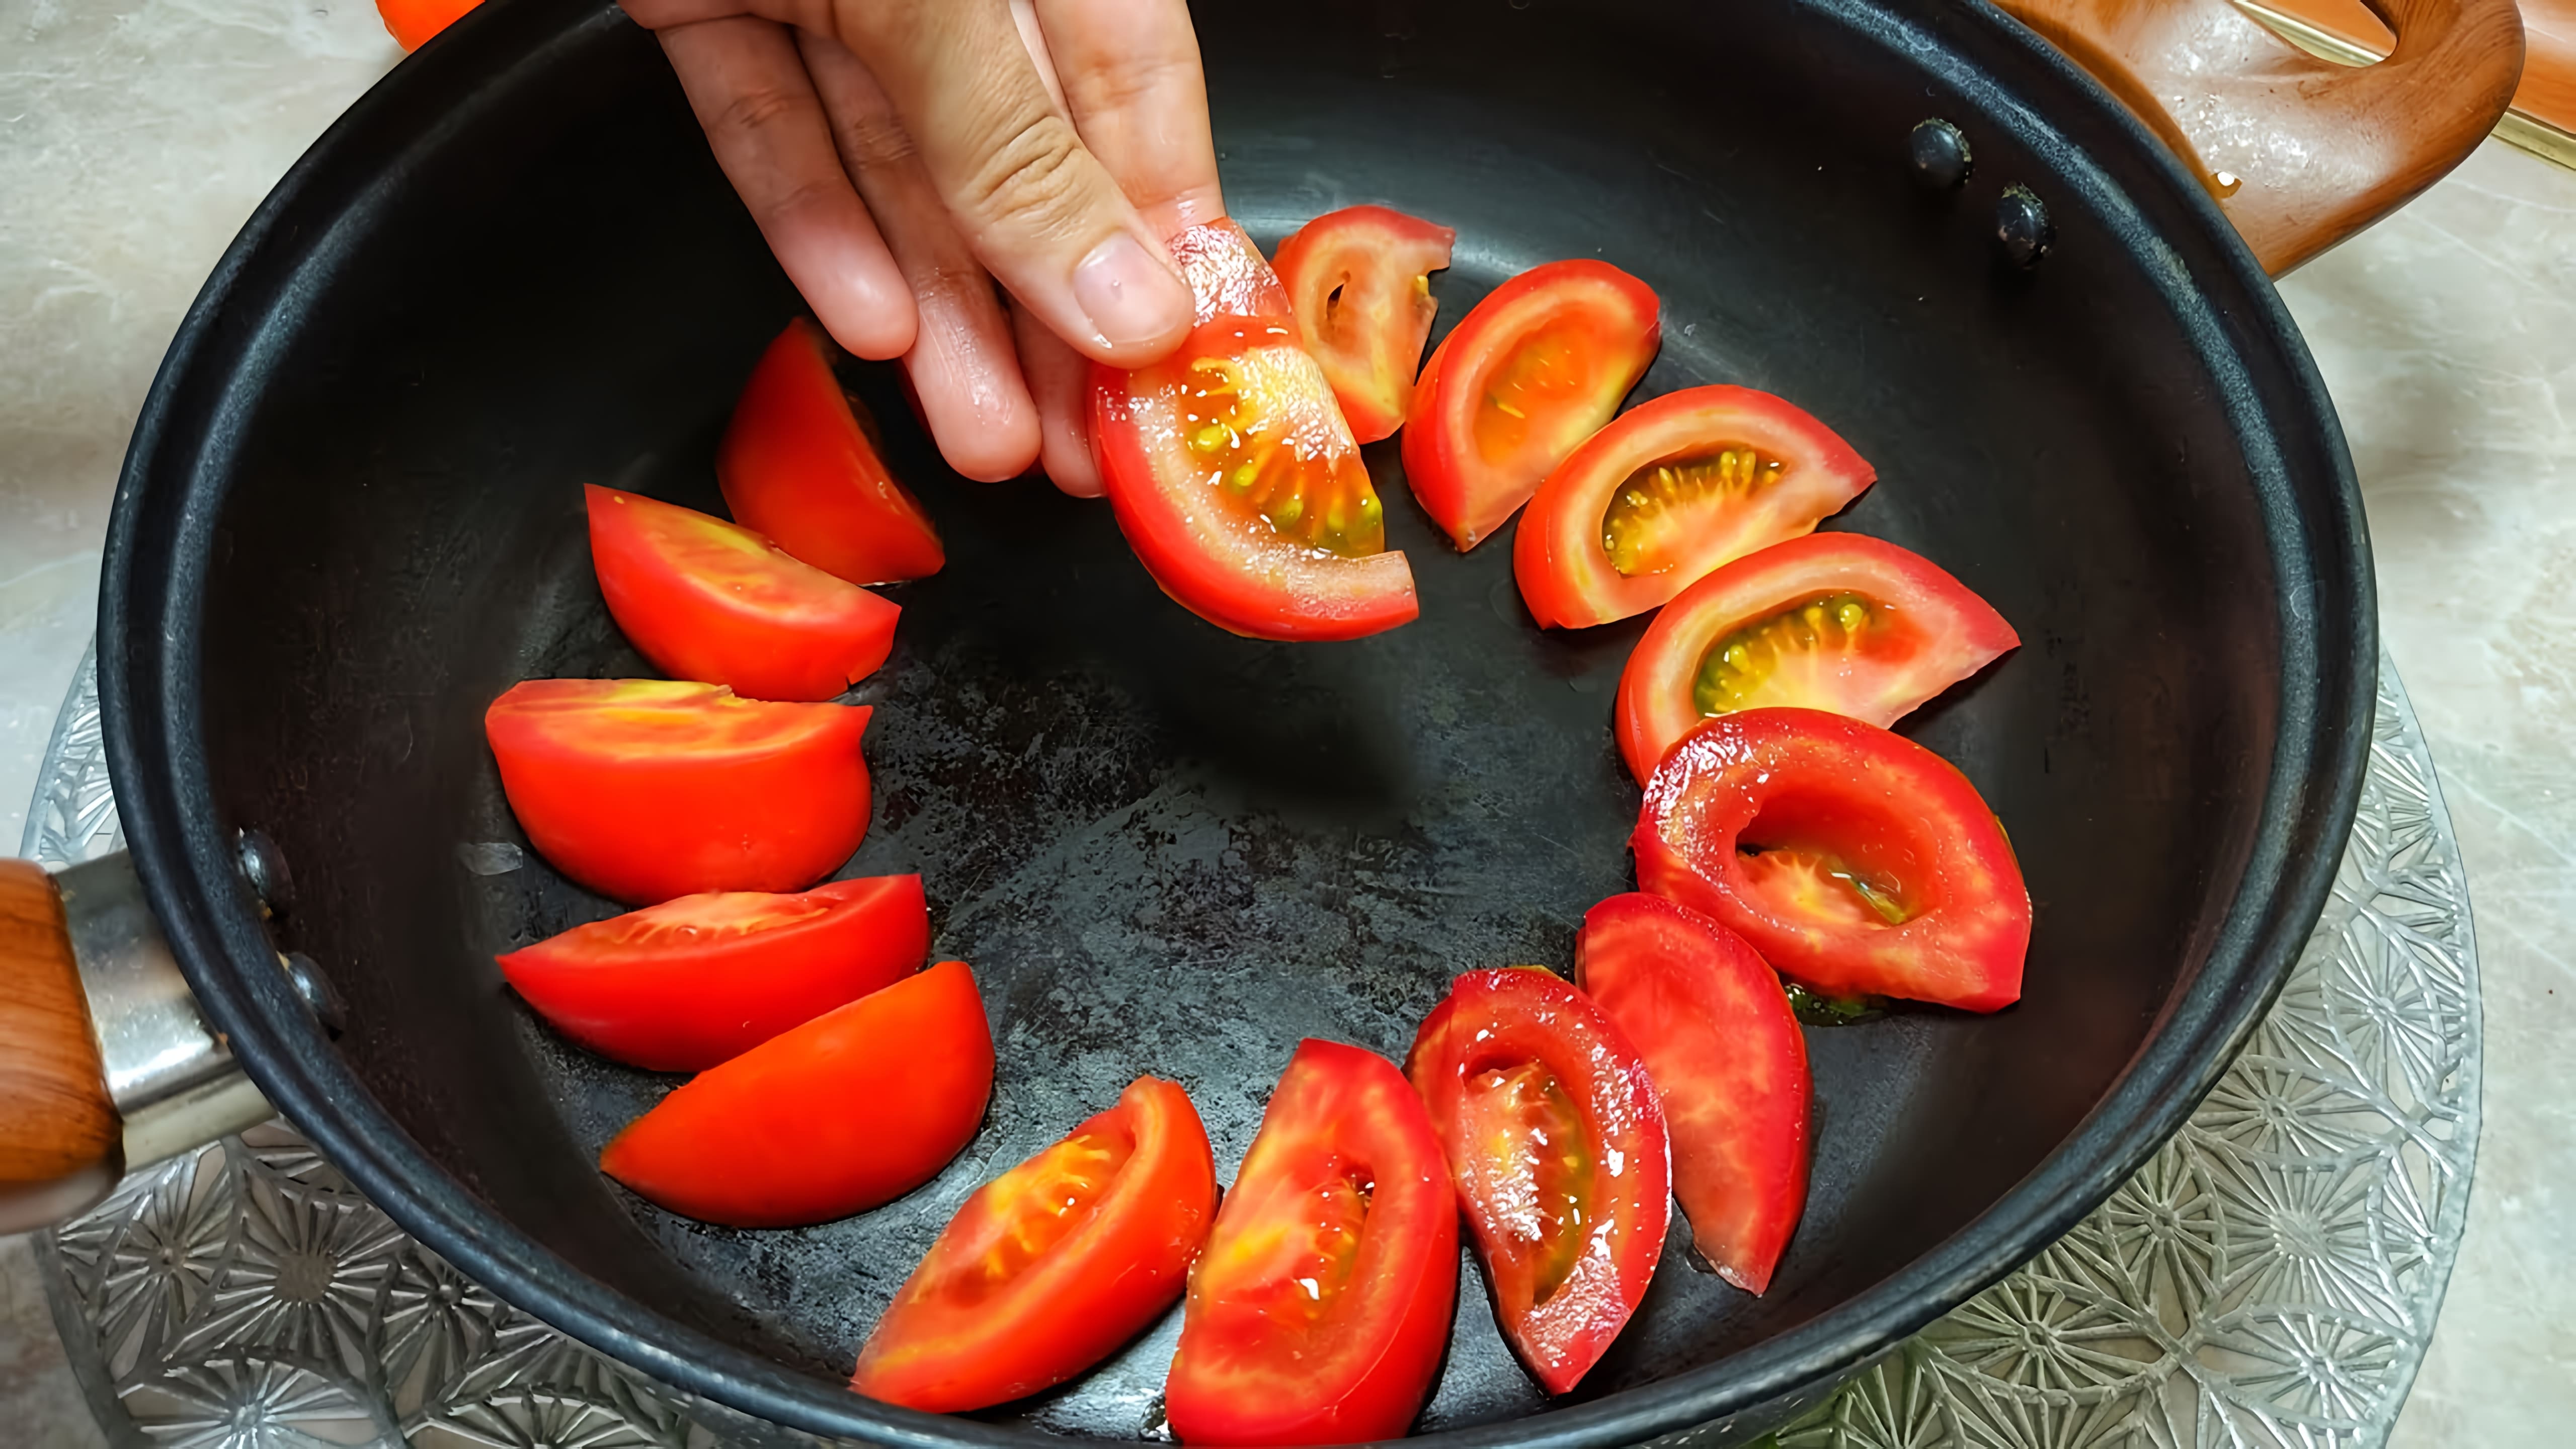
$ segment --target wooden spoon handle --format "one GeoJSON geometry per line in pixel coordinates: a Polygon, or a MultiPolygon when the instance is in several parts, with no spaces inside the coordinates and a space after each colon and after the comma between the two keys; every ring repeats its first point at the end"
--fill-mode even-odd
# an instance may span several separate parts
{"type": "Polygon", "coordinates": [[[121,1120],[110,1094],[60,895],[48,873],[29,861],[0,860],[0,1234],[44,1225],[87,1208],[114,1186],[123,1168],[121,1120]]]}
{"type": "Polygon", "coordinates": [[[2348,67],[2311,57],[2225,0],[1997,0],[2000,5],[2080,63],[2155,130],[2202,179],[2270,274],[2281,275],[2391,212],[2452,169],[2492,130],[2511,102],[2524,56],[2522,21],[2513,0],[2363,0],[2396,34],[2394,51],[2375,65],[2348,67]]]}

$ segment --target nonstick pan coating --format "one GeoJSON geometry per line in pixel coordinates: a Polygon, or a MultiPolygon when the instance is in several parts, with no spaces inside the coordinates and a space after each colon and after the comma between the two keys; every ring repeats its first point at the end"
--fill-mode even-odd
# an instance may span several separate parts
{"type": "MultiPolygon", "coordinates": [[[[184,328],[138,428],[109,547],[103,679],[120,800],[149,889],[192,981],[273,1098],[405,1226],[520,1305],[682,1387],[804,1427],[915,1443],[1147,1429],[1178,1316],[1069,1388],[972,1420],[887,1411],[839,1389],[865,1329],[966,1192],[1153,1072],[1191,1089],[1229,1179],[1295,1041],[1328,1035],[1397,1056],[1455,972],[1516,961],[1566,966],[1580,913],[1632,880],[1624,843],[1637,804],[1608,728],[1616,676],[1644,621],[1568,635],[1535,630],[1512,588],[1507,540],[1459,557],[1409,501],[1391,442],[1368,454],[1423,597],[1420,622],[1364,642],[1281,647],[1222,635],[1159,595],[1099,504],[948,475],[881,367],[849,370],[948,539],[948,569],[908,587],[894,659],[866,685],[877,819],[849,873],[920,870],[933,903],[936,952],[974,963],[1002,1062],[987,1127],[935,1183],[873,1214],[802,1232],[738,1233],[670,1218],[596,1175],[596,1148],[672,1083],[571,1049],[506,993],[490,954],[614,912],[526,855],[482,740],[483,706],[521,677],[644,673],[605,615],[588,564],[580,484],[604,483],[713,508],[712,446],[752,359],[799,305],[714,168],[652,40],[594,0],[504,0],[407,63],[333,131],[253,221],[184,328]],[[240,827],[269,833],[299,881],[293,910],[263,924],[229,863],[240,827]],[[327,1039],[272,965],[276,949],[309,952],[347,998],[348,1033],[327,1039]]],[[[1951,569],[2017,626],[2024,646],[1903,726],[1970,774],[2012,834],[2037,904],[2026,1000],[1993,1018],[1922,1009],[1810,1035],[1819,1102],[1813,1195],[1769,1296],[1756,1300],[1689,1266],[1677,1231],[1637,1320],[1569,1404],[1551,1412],[1505,1352],[1471,1267],[1447,1368],[1422,1426],[1478,1442],[1624,1442],[1734,1412],[1744,1433],[2030,1255],[2121,1180],[2214,1079],[2314,921],[2358,788],[2376,639],[2357,498],[2330,410],[2279,302],[2209,204],[2124,113],[2008,22],[1971,4],[1557,5],[1208,6],[1200,21],[1229,202],[1262,241],[1331,206],[1380,200],[1457,227],[1457,264],[1434,281],[1444,329],[1504,276],[1551,257],[1600,255],[1661,292],[1667,340],[1639,396],[1713,380],[1770,388],[1811,409],[1878,465],[1882,482],[1830,525],[1892,538],[1951,569]],[[1956,121],[1976,151],[1965,186],[1927,190],[1907,164],[1907,131],[1929,114],[1956,121]],[[2048,205],[2056,244],[2035,269],[2012,266],[1993,237],[1997,196],[2019,183],[2048,205]]]]}

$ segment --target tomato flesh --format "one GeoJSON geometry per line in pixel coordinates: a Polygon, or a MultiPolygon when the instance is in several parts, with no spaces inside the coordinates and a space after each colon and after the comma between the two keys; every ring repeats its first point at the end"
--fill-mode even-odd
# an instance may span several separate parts
{"type": "Polygon", "coordinates": [[[864,409],[846,394],[832,371],[825,337],[811,320],[799,317],[771,342],[747,383],[717,452],[717,476],[729,509],[741,525],[767,537],[791,556],[852,584],[880,584],[928,576],[944,565],[944,551],[926,511],[886,468],[862,416],[864,409]]]}
{"type": "Polygon", "coordinates": [[[554,1027],[596,1053],[652,1071],[699,1071],[711,1068],[794,1026],[902,978],[921,967],[929,946],[928,914],[918,875],[837,881],[800,894],[716,893],[688,896],[608,920],[587,924],[497,958],[512,987],[554,1027]]]}
{"type": "Polygon", "coordinates": [[[1542,483],[1514,543],[1514,568],[1525,602],[1542,625],[1585,628],[1660,607],[1720,566],[1785,540],[1805,535],[1871,485],[1875,470],[1835,434],[1800,409],[1770,394],[1734,386],[1703,386],[1665,395],[1638,406],[1583,442],[1542,483]]]}
{"type": "Polygon", "coordinates": [[[721,686],[653,680],[537,680],[515,685],[486,710],[486,731],[509,803],[534,848],[556,869],[590,890],[636,906],[709,891],[800,891],[831,873],[856,850],[867,829],[872,791],[860,744],[870,708],[744,700],[721,686]]]}
{"type": "Polygon", "coordinates": [[[868,1396],[928,1412],[956,1412],[1013,1400],[1066,1380],[1106,1358],[1178,1300],[1216,1212],[1217,1192],[1209,1143],[1189,1096],[1175,1084],[1144,1076],[1128,1087],[1117,1104],[972,1195],[896,1295],[860,1354],[850,1386],[868,1396]]]}
{"type": "Polygon", "coordinates": [[[1308,1039],[1283,1074],[1191,1279],[1185,1321],[1164,1396],[1169,1424],[1182,1442],[1218,1444],[1341,1444],[1399,1436],[1421,1409],[1449,1337],[1457,1281],[1457,1207],[1447,1164],[1419,1097],[1391,1063],[1359,1048],[1308,1039]]]}
{"type": "Polygon", "coordinates": [[[1478,303],[1441,344],[1417,381],[1403,435],[1402,458],[1414,495],[1463,552],[1489,537],[1528,501],[1554,468],[1613,417],[1620,401],[1643,375],[1659,347],[1659,301],[1645,284],[1606,263],[1586,259],[1545,264],[1515,276],[1478,303]]]}
{"type": "Polygon", "coordinates": [[[1891,543],[1859,535],[1817,533],[1773,545],[1721,566],[1675,597],[1648,628],[1623,670],[1616,707],[1620,744],[1631,771],[1642,784],[1671,745],[1703,719],[1741,709],[1778,705],[1825,709],[1884,727],[1975,672],[2020,642],[2009,624],[1978,596],[1928,561],[1891,543]]]}
{"type": "Polygon", "coordinates": [[[1775,706],[1726,714],[1704,723],[1671,748],[1649,778],[1634,843],[1640,886],[1711,917],[1741,935],[1778,971],[1828,995],[1885,995],[1991,1012],[2018,999],[2032,920],[2028,891],[1999,824],[1964,776],[1933,752],[1878,727],[1823,711],[1775,706]]]}
{"type": "Polygon", "coordinates": [[[1633,892],[1609,898],[1588,912],[1576,944],[1576,983],[1634,1044],[1657,1090],[1671,1139],[1673,1184],[1701,1256],[1726,1280],[1758,1296],[1765,1292],[1803,1209],[1809,1172],[1811,1083],[1803,1035],[1776,974],[1743,939],[1711,919],[1656,896],[1633,892]]]}
{"type": "Polygon", "coordinates": [[[1406,1068],[1428,1108],[1493,1289],[1499,1321],[1515,1349],[1551,1395],[1571,1391],[1623,1329],[1654,1276],[1668,1221],[1669,1150],[1664,1118],[1645,1064],[1620,1028],[1577,989],[1539,967],[1469,972],[1422,1025],[1406,1068]]]}
{"type": "Polygon", "coordinates": [[[1320,363],[1356,441],[1364,444],[1392,436],[1404,423],[1425,341],[1438,308],[1429,291],[1429,272],[1447,268],[1456,232],[1381,206],[1348,207],[1316,218],[1280,244],[1273,263],[1289,297],[1304,347],[1320,363]]]}
{"type": "Polygon", "coordinates": [[[1383,509],[1323,372],[1301,345],[1285,292],[1249,239],[1231,221],[1189,228],[1170,245],[1199,302],[1198,326],[1171,359],[1127,373],[1099,366],[1093,371],[1092,442],[1120,528],[1157,585],[1185,608],[1234,633],[1269,639],[1341,639],[1373,633],[1411,620],[1419,610],[1404,555],[1384,551],[1383,509]]]}
{"type": "Polygon", "coordinates": [[[791,1029],[690,1080],[621,1132],[600,1155],[601,1170],[668,1211],[703,1221],[742,1227],[798,1227],[844,1217],[891,1200],[928,1180],[974,1136],[990,1097],[994,1060],[989,1024],[966,963],[951,961],[927,969],[791,1029]]]}
{"type": "Polygon", "coordinates": [[[756,532],[700,512],[589,484],[586,489],[593,563],[610,613],[626,636],[657,668],[678,678],[728,686],[744,698],[810,702],[832,699],[882,665],[891,647],[899,606],[794,558],[756,532]]]}

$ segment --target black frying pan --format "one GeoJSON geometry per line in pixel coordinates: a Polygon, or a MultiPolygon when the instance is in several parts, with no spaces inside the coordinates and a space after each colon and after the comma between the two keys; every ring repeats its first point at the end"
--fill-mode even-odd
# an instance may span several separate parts
{"type": "MultiPolygon", "coordinates": [[[[484,704],[522,677],[644,673],[604,613],[588,564],[579,484],[598,481],[712,508],[711,447],[755,355],[799,305],[712,163],[654,43],[599,0],[502,0],[397,69],[300,163],[227,254],[174,344],[142,417],[117,498],[102,601],[101,686],[121,812],[152,903],[200,999],[270,1097],[395,1219],[504,1297],[659,1378],[783,1424],[901,1444],[1000,1443],[1040,1430],[1129,1438],[1148,1428],[1178,1315],[1072,1386],[984,1416],[940,1419],[877,1406],[840,1387],[865,1329],[965,1193],[1152,1071],[1191,1089],[1229,1179],[1295,1041],[1322,1034],[1398,1055],[1454,972],[1513,961],[1564,965],[1581,911],[1631,881],[1624,843],[1638,799],[1610,741],[1609,700],[1641,621],[1571,635],[1534,629],[1512,589],[1506,541],[1461,558],[1410,504],[1391,443],[1368,451],[1421,590],[1420,622],[1353,644],[1278,646],[1224,636],[1159,596],[1098,504],[948,475],[879,368],[851,371],[949,542],[949,568],[907,588],[895,657],[867,686],[878,815],[851,873],[919,869],[933,901],[937,951],[975,963],[1002,1057],[988,1125],[935,1183],[874,1213],[804,1232],[733,1232],[671,1218],[598,1176],[596,1148],[673,1083],[571,1049],[505,992],[490,955],[615,911],[523,856],[479,727],[484,704]],[[264,922],[234,863],[239,829],[265,831],[300,883],[292,910],[264,922]],[[275,967],[278,949],[309,953],[347,1001],[335,1041],[275,967]]],[[[2025,1001],[1992,1018],[1928,1009],[1810,1034],[1820,1117],[1811,1204],[1767,1298],[1692,1269],[1677,1233],[1637,1320],[1576,1395],[1552,1406],[1507,1355],[1472,1277],[1424,1430],[1456,1443],[1624,1443],[1732,1416],[1706,1443],[1759,1432],[2062,1233],[2149,1155],[2218,1076],[2318,914],[2361,781],[2377,646],[2360,503],[2331,409],[2286,312],[2215,208],[2127,114],[2009,20],[1964,0],[1777,0],[1761,5],[1386,2],[1210,5],[1199,18],[1229,202],[1262,241],[1331,206],[1381,200],[1458,228],[1457,264],[1434,281],[1444,327],[1509,273],[1556,256],[1602,255],[1661,292],[1667,342],[1640,396],[1716,380],[1770,388],[1812,409],[1879,466],[1882,481],[1831,526],[1890,537],[1951,569],[2018,627],[2024,647],[1903,726],[1967,771],[2013,834],[2038,911],[2025,1001]],[[1955,121],[1974,149],[1964,184],[1928,185],[1909,162],[1908,132],[1928,115],[1955,121]],[[2054,242],[2033,266],[1997,242],[1997,202],[2015,184],[2046,208],[2054,242]]]]}

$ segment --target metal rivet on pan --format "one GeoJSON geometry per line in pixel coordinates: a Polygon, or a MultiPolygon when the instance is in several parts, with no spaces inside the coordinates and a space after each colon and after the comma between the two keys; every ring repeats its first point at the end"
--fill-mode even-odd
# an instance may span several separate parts
{"type": "Polygon", "coordinates": [[[292,907],[294,898],[293,882],[283,857],[272,840],[258,829],[245,829],[237,833],[236,848],[237,861],[247,882],[267,914],[283,914],[292,907]]]}
{"type": "Polygon", "coordinates": [[[1918,180],[1927,191],[1947,191],[1962,185],[1973,172],[1973,158],[1967,139],[1960,129],[1945,119],[1933,118],[1920,121],[1909,134],[1910,159],[1918,180]]]}
{"type": "Polygon", "coordinates": [[[279,956],[280,964],[297,996],[331,1036],[337,1037],[345,1030],[346,1012],[344,1000],[316,962],[304,953],[294,952],[279,956]]]}
{"type": "Polygon", "coordinates": [[[2034,267],[2045,255],[2055,240],[2054,228],[2045,204],[2025,186],[2016,184],[2006,187],[1997,202],[1997,236],[2009,261],[2021,268],[2034,267]]]}

